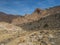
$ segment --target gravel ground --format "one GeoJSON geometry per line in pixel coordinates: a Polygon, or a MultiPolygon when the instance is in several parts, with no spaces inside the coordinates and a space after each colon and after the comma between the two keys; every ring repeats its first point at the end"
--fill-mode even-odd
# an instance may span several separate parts
{"type": "MultiPolygon", "coordinates": [[[[7,36],[6,40],[5,37],[1,39],[5,39],[5,40],[2,41],[4,42],[0,42],[0,45],[60,45],[60,30],[38,30],[36,31],[27,31],[24,33],[20,35],[21,34],[17,34],[19,35],[14,37],[15,36],[11,33],[12,36],[14,36],[9,38],[11,39],[9,42],[5,43],[3,43],[7,41],[4,41],[9,39],[7,36]],[[12,38],[13,38],[13,39],[12,40],[12,38]]],[[[8,34],[7,32],[6,36],[8,34]]],[[[16,33],[18,33],[17,31],[16,33]]],[[[0,36],[2,36],[1,34],[0,36]]],[[[15,33],[15,35],[16,35],[16,34],[15,33]]]]}
{"type": "Polygon", "coordinates": [[[20,43],[19,45],[60,45],[60,30],[42,30],[40,31],[35,31],[27,35],[26,35],[25,39],[26,38],[24,43],[20,43]]]}

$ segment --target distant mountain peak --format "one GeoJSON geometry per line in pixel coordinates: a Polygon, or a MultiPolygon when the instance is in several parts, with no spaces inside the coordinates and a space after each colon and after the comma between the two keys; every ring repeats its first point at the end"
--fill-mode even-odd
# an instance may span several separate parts
{"type": "Polygon", "coordinates": [[[1,14],[5,14],[7,13],[1,12],[0,13],[1,14]]]}
{"type": "Polygon", "coordinates": [[[37,9],[33,12],[36,13],[40,14],[42,10],[43,9],[37,8],[35,8],[37,9]]]}

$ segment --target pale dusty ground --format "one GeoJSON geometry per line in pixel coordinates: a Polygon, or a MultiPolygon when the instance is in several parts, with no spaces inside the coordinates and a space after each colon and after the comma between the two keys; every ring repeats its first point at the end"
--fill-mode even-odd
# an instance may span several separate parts
{"type": "Polygon", "coordinates": [[[28,32],[25,32],[21,34],[19,33],[21,32],[15,31],[17,32],[8,31],[7,34],[5,30],[1,31],[3,30],[0,30],[0,45],[60,45],[60,30],[55,30],[57,31],[53,30],[46,30],[34,31],[30,32],[32,31],[28,32]]]}
{"type": "Polygon", "coordinates": [[[4,24],[0,23],[0,45],[60,45],[60,30],[40,30],[34,31],[36,30],[32,31],[33,30],[30,31],[24,30],[19,27],[6,23],[5,24],[3,23],[4,24]],[[12,26],[12,28],[8,28],[11,27],[12,26]],[[4,25],[4,26],[3,27],[3,25],[4,25]],[[7,26],[7,27],[6,28],[6,26],[7,26]]]}

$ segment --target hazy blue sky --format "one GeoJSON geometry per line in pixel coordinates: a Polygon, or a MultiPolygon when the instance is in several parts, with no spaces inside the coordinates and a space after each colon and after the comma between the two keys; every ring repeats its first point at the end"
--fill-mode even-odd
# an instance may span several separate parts
{"type": "Polygon", "coordinates": [[[22,14],[20,15],[28,14],[32,13],[36,8],[40,8],[43,9],[51,7],[60,5],[60,0],[0,0],[0,11],[3,12],[10,14],[22,14]]]}

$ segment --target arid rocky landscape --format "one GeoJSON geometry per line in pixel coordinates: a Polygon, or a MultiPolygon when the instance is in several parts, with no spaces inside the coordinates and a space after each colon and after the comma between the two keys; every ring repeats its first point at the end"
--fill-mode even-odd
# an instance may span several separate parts
{"type": "Polygon", "coordinates": [[[60,6],[54,6],[56,7],[51,7],[47,9],[41,10],[43,9],[38,8],[31,14],[27,14],[24,16],[17,15],[7,14],[3,12],[0,12],[0,45],[60,45],[60,6]]]}

